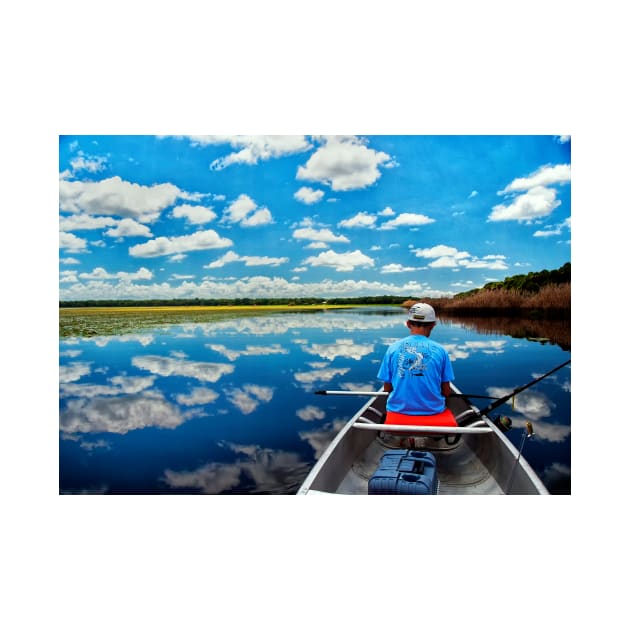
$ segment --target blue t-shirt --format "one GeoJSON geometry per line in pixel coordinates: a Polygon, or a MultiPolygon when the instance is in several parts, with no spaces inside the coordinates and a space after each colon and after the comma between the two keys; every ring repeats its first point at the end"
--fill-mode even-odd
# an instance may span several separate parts
{"type": "Polygon", "coordinates": [[[393,387],[387,401],[387,407],[389,411],[413,415],[431,415],[443,412],[445,408],[445,399],[441,393],[441,383],[453,381],[454,375],[451,363],[447,352],[442,346],[423,335],[410,335],[389,345],[377,375],[378,380],[391,383],[393,387]]]}

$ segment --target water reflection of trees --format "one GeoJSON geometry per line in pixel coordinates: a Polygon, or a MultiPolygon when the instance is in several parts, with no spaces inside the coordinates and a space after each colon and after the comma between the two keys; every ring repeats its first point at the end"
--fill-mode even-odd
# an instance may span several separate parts
{"type": "Polygon", "coordinates": [[[564,350],[570,351],[571,345],[571,323],[569,319],[558,320],[544,319],[538,320],[513,317],[503,317],[441,316],[440,320],[446,324],[453,324],[485,334],[496,334],[507,335],[517,338],[524,338],[544,344],[551,343],[559,346],[564,350]]]}

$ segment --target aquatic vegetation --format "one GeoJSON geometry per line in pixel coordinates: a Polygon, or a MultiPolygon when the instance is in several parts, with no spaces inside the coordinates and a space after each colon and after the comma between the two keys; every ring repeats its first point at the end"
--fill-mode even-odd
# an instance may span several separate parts
{"type": "Polygon", "coordinates": [[[274,312],[316,311],[331,308],[343,308],[340,306],[309,305],[311,306],[268,306],[246,307],[217,306],[207,307],[168,306],[136,307],[59,308],[59,337],[88,337],[108,335],[116,335],[184,323],[201,323],[225,320],[237,317],[252,317],[268,315],[274,312]]]}

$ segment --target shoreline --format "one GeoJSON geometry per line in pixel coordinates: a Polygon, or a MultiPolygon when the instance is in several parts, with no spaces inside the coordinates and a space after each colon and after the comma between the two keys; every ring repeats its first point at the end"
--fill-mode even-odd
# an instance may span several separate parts
{"type": "Polygon", "coordinates": [[[103,306],[87,307],[59,307],[59,313],[88,314],[123,313],[137,312],[139,313],[158,312],[227,312],[250,311],[291,311],[324,310],[365,307],[376,307],[393,306],[389,304],[313,304],[309,305],[249,305],[243,306],[239,305],[203,306],[184,305],[180,306],[115,306],[107,307],[103,306]]]}

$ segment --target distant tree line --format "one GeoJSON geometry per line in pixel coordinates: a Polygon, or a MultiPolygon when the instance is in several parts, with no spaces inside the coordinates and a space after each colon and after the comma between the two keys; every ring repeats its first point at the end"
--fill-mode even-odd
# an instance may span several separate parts
{"type": "Polygon", "coordinates": [[[461,293],[455,295],[453,299],[461,298],[476,294],[482,291],[492,291],[501,289],[511,291],[516,291],[524,293],[537,293],[544,287],[551,285],[571,284],[571,265],[568,261],[561,268],[549,271],[545,269],[541,271],[507,277],[502,281],[492,282],[488,283],[481,288],[461,293]]]}
{"type": "Polygon", "coordinates": [[[381,295],[381,296],[326,298],[316,297],[276,298],[271,297],[243,298],[192,298],[136,300],[131,299],[85,300],[59,301],[60,308],[119,307],[191,306],[285,306],[308,305],[354,305],[358,304],[375,305],[399,305],[406,300],[413,299],[412,296],[381,295]]]}

